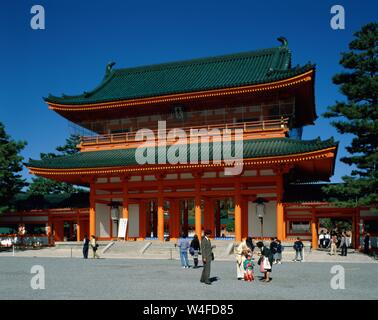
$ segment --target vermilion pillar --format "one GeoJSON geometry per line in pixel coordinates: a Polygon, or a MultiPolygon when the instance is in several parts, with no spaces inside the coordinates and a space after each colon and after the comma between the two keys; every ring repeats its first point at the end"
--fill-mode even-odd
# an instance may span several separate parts
{"type": "Polygon", "coordinates": [[[96,235],[96,221],[95,202],[95,187],[94,183],[90,185],[90,207],[89,211],[90,237],[93,235],[96,235]]]}
{"type": "Polygon", "coordinates": [[[317,223],[316,218],[315,211],[313,208],[312,213],[311,225],[312,243],[312,249],[317,249],[318,247],[317,227],[317,223]]]}
{"type": "Polygon", "coordinates": [[[276,215],[276,235],[279,240],[283,240],[283,229],[284,211],[282,202],[283,188],[283,178],[281,173],[277,177],[277,194],[276,215]]]}
{"type": "Polygon", "coordinates": [[[158,199],[157,222],[157,228],[158,240],[164,241],[164,202],[163,193],[162,182],[159,178],[158,183],[159,184],[158,191],[158,199]]]}
{"type": "Polygon", "coordinates": [[[242,237],[242,219],[241,204],[241,197],[240,182],[235,183],[235,207],[234,211],[235,217],[234,223],[235,221],[235,239],[237,242],[241,241],[242,237]]]}
{"type": "Polygon", "coordinates": [[[82,232],[81,227],[80,214],[78,210],[77,214],[76,229],[77,241],[81,241],[82,240],[82,236],[81,234],[82,232]]]}
{"type": "Polygon", "coordinates": [[[202,236],[202,223],[201,208],[201,204],[200,185],[199,178],[196,179],[195,188],[195,232],[197,235],[200,240],[202,236]]]}

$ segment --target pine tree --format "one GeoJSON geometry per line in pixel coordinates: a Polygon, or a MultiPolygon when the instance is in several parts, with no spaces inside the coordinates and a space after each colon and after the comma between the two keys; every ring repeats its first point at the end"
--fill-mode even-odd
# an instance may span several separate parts
{"type": "Polygon", "coordinates": [[[27,142],[21,141],[15,141],[6,133],[4,125],[0,122],[0,212],[11,210],[11,201],[16,194],[20,192],[23,187],[28,185],[19,173],[23,168],[22,163],[23,157],[19,153],[25,146],[27,142]]]}
{"type": "Polygon", "coordinates": [[[328,186],[323,189],[329,196],[329,200],[339,206],[353,207],[364,206],[377,206],[378,202],[378,106],[378,80],[377,76],[378,66],[378,23],[369,23],[354,34],[355,38],[349,45],[350,52],[343,53],[340,63],[346,70],[333,76],[333,83],[339,86],[342,93],[348,99],[344,102],[337,101],[334,105],[329,107],[327,112],[323,116],[327,118],[337,118],[331,124],[342,134],[353,134],[352,144],[345,148],[350,155],[339,159],[353,168],[350,176],[343,176],[343,183],[328,186]]]}
{"type": "MultiPolygon", "coordinates": [[[[57,181],[42,177],[33,178],[27,191],[29,194],[38,195],[52,194],[71,193],[76,193],[82,191],[82,189],[78,189],[73,185],[68,183],[62,182],[57,181]]],[[[77,146],[80,141],[80,136],[72,134],[66,141],[65,145],[56,147],[58,154],[54,153],[41,153],[40,155],[41,159],[45,159],[58,157],[67,155],[71,155],[79,152],[77,146]]]]}

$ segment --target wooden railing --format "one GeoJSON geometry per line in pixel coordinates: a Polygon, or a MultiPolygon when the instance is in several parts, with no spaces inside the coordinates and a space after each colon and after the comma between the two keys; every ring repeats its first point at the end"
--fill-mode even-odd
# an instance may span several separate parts
{"type": "MultiPolygon", "coordinates": [[[[230,130],[242,129],[244,134],[248,134],[271,131],[288,131],[288,118],[281,118],[279,119],[258,121],[234,123],[232,124],[222,124],[210,125],[196,126],[176,128],[176,129],[184,130],[189,136],[191,131],[192,130],[197,130],[204,129],[210,131],[213,129],[232,129],[230,130]]],[[[128,132],[111,134],[106,134],[94,136],[82,136],[79,147],[91,146],[108,144],[129,143],[134,143],[140,141],[135,139],[137,131],[132,132],[128,132]]],[[[168,134],[171,130],[175,131],[175,128],[167,128],[164,130],[166,131],[150,130],[157,138],[158,134],[168,134]]]]}

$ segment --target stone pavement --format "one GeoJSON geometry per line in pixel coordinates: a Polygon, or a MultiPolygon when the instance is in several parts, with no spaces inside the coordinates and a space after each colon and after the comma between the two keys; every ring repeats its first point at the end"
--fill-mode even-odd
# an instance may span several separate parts
{"type": "MultiPolygon", "coordinates": [[[[331,270],[335,263],[324,262],[289,263],[273,266],[272,279],[271,283],[263,283],[257,280],[251,283],[236,280],[236,269],[234,261],[219,261],[215,260],[212,264],[211,275],[215,281],[209,286],[199,282],[202,269],[182,269],[177,260],[147,259],[91,259],[87,260],[76,258],[13,257],[0,254],[0,299],[132,299],[185,300],[219,300],[228,299],[232,300],[303,299],[310,300],[359,299],[376,299],[378,292],[377,266],[373,263],[336,263],[343,267],[345,272],[345,290],[336,290],[331,288],[331,280],[334,275],[331,270]],[[45,275],[45,290],[32,290],[31,285],[32,276],[31,268],[36,265],[43,266],[45,275]]],[[[255,275],[259,277],[260,273],[256,270],[255,275]]]]}

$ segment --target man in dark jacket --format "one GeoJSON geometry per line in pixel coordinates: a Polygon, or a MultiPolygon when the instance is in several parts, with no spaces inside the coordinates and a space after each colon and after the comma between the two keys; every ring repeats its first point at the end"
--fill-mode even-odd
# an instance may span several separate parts
{"type": "Polygon", "coordinates": [[[298,236],[297,241],[296,240],[293,247],[296,253],[295,259],[292,261],[297,261],[301,262],[303,259],[303,250],[304,246],[302,241],[301,241],[299,237],[298,236]]]}
{"type": "Polygon", "coordinates": [[[86,258],[87,260],[88,256],[89,245],[90,241],[86,234],[84,237],[83,244],[83,256],[85,260],[86,258]]]}
{"type": "Polygon", "coordinates": [[[369,255],[370,251],[369,248],[370,250],[370,234],[368,233],[366,233],[364,239],[364,253],[368,255],[369,255]]]}
{"type": "Polygon", "coordinates": [[[211,230],[206,230],[204,234],[204,236],[201,243],[201,249],[203,264],[203,269],[200,282],[210,285],[211,283],[210,279],[211,263],[213,255],[212,250],[210,239],[208,238],[211,234],[211,230]]]}

